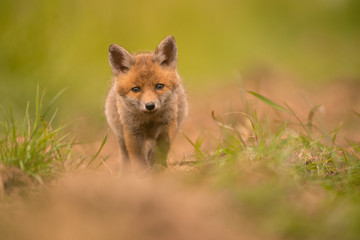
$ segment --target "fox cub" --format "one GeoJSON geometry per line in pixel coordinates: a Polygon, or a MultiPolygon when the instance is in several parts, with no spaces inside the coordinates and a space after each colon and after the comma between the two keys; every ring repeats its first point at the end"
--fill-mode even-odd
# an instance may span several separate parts
{"type": "Polygon", "coordinates": [[[123,48],[116,44],[111,44],[109,48],[109,60],[114,76],[114,82],[107,97],[105,108],[105,112],[108,123],[115,134],[120,148],[122,161],[133,165],[150,166],[157,164],[165,166],[170,145],[187,114],[188,108],[186,94],[183,87],[182,82],[177,72],[177,48],[175,40],[172,36],[168,36],[159,44],[154,53],[142,53],[133,55],[123,48]]]}

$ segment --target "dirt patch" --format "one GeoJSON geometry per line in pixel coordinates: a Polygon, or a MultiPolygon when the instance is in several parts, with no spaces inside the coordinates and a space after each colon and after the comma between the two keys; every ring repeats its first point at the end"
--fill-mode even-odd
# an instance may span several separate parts
{"type": "Polygon", "coordinates": [[[87,175],[68,176],[59,180],[56,185],[51,187],[36,198],[17,204],[11,209],[6,222],[2,221],[2,239],[100,239],[215,239],[261,239],[245,221],[241,224],[229,210],[225,200],[220,196],[216,196],[203,189],[196,189],[186,188],[176,183],[173,178],[169,178],[165,175],[150,178],[145,176],[141,177],[128,175],[119,177],[98,176],[99,174],[92,173],[87,175]],[[21,224],[21,230],[17,229],[21,224]]]}

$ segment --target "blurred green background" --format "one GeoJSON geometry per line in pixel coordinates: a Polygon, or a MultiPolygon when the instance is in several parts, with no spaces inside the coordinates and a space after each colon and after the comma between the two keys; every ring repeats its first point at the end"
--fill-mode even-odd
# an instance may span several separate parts
{"type": "Polygon", "coordinates": [[[41,88],[46,88],[48,97],[53,96],[64,87],[69,88],[59,102],[62,116],[66,118],[85,116],[103,123],[103,105],[106,93],[111,83],[111,71],[108,63],[107,52],[109,44],[117,43],[132,52],[136,51],[153,50],[166,35],[174,35],[177,41],[179,52],[179,71],[188,89],[195,91],[206,89],[209,85],[220,84],[234,79],[234,73],[244,74],[261,66],[282,70],[305,82],[321,82],[341,78],[360,79],[360,0],[281,0],[277,1],[265,0],[237,0],[130,1],[108,0],[97,1],[91,0],[0,0],[0,105],[11,104],[16,111],[24,109],[26,101],[34,97],[37,82],[41,88]]]}

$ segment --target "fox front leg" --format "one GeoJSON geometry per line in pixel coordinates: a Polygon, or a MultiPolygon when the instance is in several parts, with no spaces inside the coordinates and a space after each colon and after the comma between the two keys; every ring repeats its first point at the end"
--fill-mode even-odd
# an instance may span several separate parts
{"type": "Polygon", "coordinates": [[[120,159],[122,164],[127,165],[129,164],[129,159],[128,152],[126,148],[125,141],[123,137],[124,136],[116,136],[119,147],[120,155],[120,159]]]}
{"type": "Polygon", "coordinates": [[[143,136],[139,134],[135,134],[131,131],[124,129],[124,134],[125,144],[128,156],[129,159],[131,164],[136,167],[144,167],[149,166],[149,163],[147,159],[144,154],[144,141],[143,136]]]}

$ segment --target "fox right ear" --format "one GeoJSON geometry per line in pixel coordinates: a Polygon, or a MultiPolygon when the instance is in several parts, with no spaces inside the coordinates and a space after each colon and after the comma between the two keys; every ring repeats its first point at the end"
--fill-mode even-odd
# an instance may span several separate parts
{"type": "Polygon", "coordinates": [[[135,62],[132,55],[125,49],[116,44],[111,44],[109,48],[109,59],[110,65],[112,69],[113,74],[116,76],[121,73],[126,73],[131,67],[134,63],[135,62]]]}

